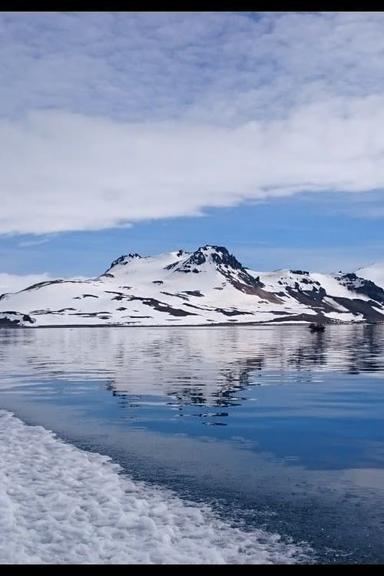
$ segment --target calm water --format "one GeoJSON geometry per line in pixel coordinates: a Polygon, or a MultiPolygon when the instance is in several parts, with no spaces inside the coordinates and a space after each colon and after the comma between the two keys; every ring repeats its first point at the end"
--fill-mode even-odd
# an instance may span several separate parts
{"type": "Polygon", "coordinates": [[[243,526],[260,526],[297,541],[306,541],[313,547],[317,562],[384,563],[384,326],[330,326],[324,334],[311,334],[306,327],[230,327],[202,328],[120,328],[0,330],[0,408],[8,409],[28,423],[44,425],[78,446],[110,455],[135,478],[173,488],[179,495],[210,503],[226,519],[243,526]]]}

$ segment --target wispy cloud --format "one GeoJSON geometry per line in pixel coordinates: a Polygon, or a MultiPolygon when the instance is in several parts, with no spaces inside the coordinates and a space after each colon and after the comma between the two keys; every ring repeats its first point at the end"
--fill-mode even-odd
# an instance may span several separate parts
{"type": "Polygon", "coordinates": [[[382,92],[384,87],[382,64],[384,56],[384,14],[378,13],[204,13],[4,13],[0,15],[0,75],[2,79],[2,115],[14,115],[26,110],[55,107],[89,115],[106,115],[128,120],[168,119],[190,114],[197,120],[234,121],[283,115],[288,108],[333,96],[363,96],[382,92]]]}
{"type": "Polygon", "coordinates": [[[27,248],[44,244],[52,240],[52,238],[56,236],[56,234],[50,234],[41,237],[37,236],[30,238],[26,240],[22,240],[18,243],[18,247],[23,248],[27,248]]]}

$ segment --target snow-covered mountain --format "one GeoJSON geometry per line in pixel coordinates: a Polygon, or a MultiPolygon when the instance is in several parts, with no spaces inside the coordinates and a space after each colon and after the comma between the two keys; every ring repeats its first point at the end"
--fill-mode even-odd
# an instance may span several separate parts
{"type": "Polygon", "coordinates": [[[238,260],[223,247],[206,245],[191,253],[181,250],[152,257],[143,257],[138,254],[130,254],[118,257],[100,277],[84,280],[57,280],[38,283],[15,293],[0,295],[0,325],[52,326],[57,325],[202,325],[232,323],[343,322],[384,321],[384,289],[368,279],[354,273],[330,275],[297,270],[281,270],[269,273],[252,271],[243,267],[238,260]]]}

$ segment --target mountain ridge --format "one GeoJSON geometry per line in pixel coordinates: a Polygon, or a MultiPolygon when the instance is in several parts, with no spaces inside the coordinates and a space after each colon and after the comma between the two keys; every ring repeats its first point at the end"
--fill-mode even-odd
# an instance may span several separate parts
{"type": "MultiPolygon", "coordinates": [[[[94,278],[49,280],[35,284],[13,293],[0,295],[0,326],[71,326],[90,325],[138,326],[282,323],[305,323],[384,322],[384,287],[354,272],[326,274],[297,269],[268,272],[257,272],[245,267],[223,246],[205,244],[193,252],[178,250],[153,256],[145,256],[135,253],[122,255],[114,260],[105,272],[94,278]]],[[[372,265],[369,271],[372,277],[372,265]]]]}

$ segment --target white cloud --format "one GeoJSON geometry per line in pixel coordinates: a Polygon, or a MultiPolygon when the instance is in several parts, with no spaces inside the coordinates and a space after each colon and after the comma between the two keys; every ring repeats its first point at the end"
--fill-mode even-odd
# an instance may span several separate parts
{"type": "Polygon", "coordinates": [[[285,114],[287,108],[334,96],[363,96],[384,91],[382,64],[384,57],[383,13],[348,12],[334,13],[197,13],[96,13],[41,13],[4,13],[0,15],[0,44],[1,114],[11,116],[36,108],[62,108],[72,112],[113,117],[128,120],[166,119],[188,115],[197,121],[236,122],[285,114]]]}
{"type": "Polygon", "coordinates": [[[26,288],[34,284],[59,279],[57,278],[66,279],[84,280],[88,278],[79,275],[75,277],[54,276],[46,272],[42,273],[20,274],[12,274],[4,272],[0,272],[0,295],[9,292],[15,292],[26,288]]]}
{"type": "Polygon", "coordinates": [[[248,200],[258,200],[305,191],[365,192],[384,188],[384,77],[381,70],[384,59],[384,14],[351,12],[337,13],[39,13],[0,13],[0,79],[2,91],[0,110],[0,233],[47,233],[74,230],[93,230],[124,225],[142,220],[200,214],[207,207],[232,206],[248,200]]]}
{"type": "Polygon", "coordinates": [[[46,233],[73,230],[99,229],[142,220],[198,214],[206,207],[230,206],[246,201],[294,194],[301,191],[321,191],[366,192],[384,187],[384,97],[372,96],[358,99],[334,99],[296,109],[285,119],[265,121],[252,121],[236,126],[222,126],[174,121],[135,123],[54,111],[35,112],[20,120],[0,120],[0,184],[1,196],[0,233],[46,233]]]}
{"type": "Polygon", "coordinates": [[[33,284],[40,282],[51,280],[53,279],[48,273],[36,274],[19,275],[4,273],[0,273],[0,295],[9,292],[15,292],[23,289],[33,284]]]}
{"type": "Polygon", "coordinates": [[[257,271],[270,271],[274,269],[300,269],[314,272],[335,273],[340,271],[347,272],[355,271],[373,262],[378,262],[382,259],[384,244],[366,244],[350,246],[334,245],[327,247],[310,247],[276,246],[252,247],[248,244],[237,248],[233,251],[238,259],[246,266],[257,271]]]}

